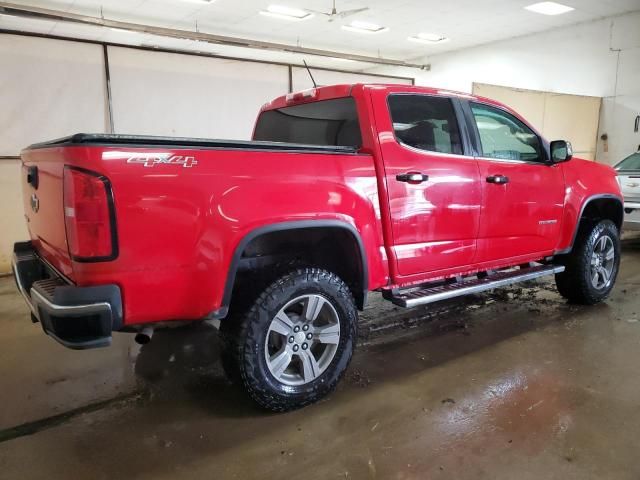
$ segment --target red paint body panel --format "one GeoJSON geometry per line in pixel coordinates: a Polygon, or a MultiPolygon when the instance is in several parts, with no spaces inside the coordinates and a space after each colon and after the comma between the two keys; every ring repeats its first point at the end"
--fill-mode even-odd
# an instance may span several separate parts
{"type": "MultiPolygon", "coordinates": [[[[46,165],[48,154],[62,164],[78,166],[101,173],[110,179],[114,193],[120,254],[115,261],[94,263],[72,263],[72,272],[65,266],[71,264],[63,251],[51,256],[45,248],[44,256],[77,284],[83,286],[114,283],[121,287],[125,306],[124,317],[127,324],[173,319],[194,319],[203,317],[221,306],[226,277],[234,250],[244,236],[256,228],[282,222],[324,219],[337,219],[354,226],[359,232],[368,256],[369,286],[376,289],[387,283],[386,267],[381,254],[383,243],[377,204],[378,192],[372,158],[368,155],[333,155],[215,150],[180,150],[180,154],[197,156],[198,167],[188,169],[176,164],[146,169],[143,164],[127,164],[127,158],[141,151],[98,147],[68,147],[62,150],[37,150],[38,166],[46,165]]],[[[55,238],[60,240],[60,222],[47,220],[45,225],[30,229],[37,248],[42,244],[37,237],[49,237],[55,226],[55,238]]],[[[51,198],[39,189],[43,210],[50,203],[58,205],[62,190],[51,198]]],[[[62,208],[55,206],[50,212],[62,220],[62,208]]],[[[25,204],[25,211],[40,221],[40,212],[34,215],[25,204]]],[[[32,154],[26,154],[24,163],[31,164],[32,154]]],[[[161,151],[142,149],[146,153],[161,151]]]]}
{"type": "Polygon", "coordinates": [[[541,257],[552,254],[556,247],[562,222],[564,203],[564,179],[560,165],[533,164],[483,159],[478,162],[483,193],[482,211],[478,239],[477,262],[487,262],[536,253],[541,257]],[[490,175],[503,175],[509,178],[509,183],[503,185],[488,183],[484,180],[490,175]]]}
{"type": "Polygon", "coordinates": [[[575,158],[570,161],[560,165],[562,169],[565,181],[564,211],[562,224],[556,251],[562,251],[571,247],[582,210],[587,200],[593,197],[604,195],[608,195],[616,197],[622,201],[622,195],[616,179],[616,172],[612,167],[585,160],[575,158]]]}
{"type": "MultiPolygon", "coordinates": [[[[571,245],[583,202],[594,194],[620,195],[613,169],[578,160],[555,166],[511,164],[496,164],[468,156],[435,154],[404,147],[396,142],[385,99],[392,91],[471,98],[467,95],[420,87],[367,85],[323,87],[301,103],[353,95],[360,120],[363,145],[358,154],[267,151],[232,149],[78,145],[24,150],[24,206],[32,241],[43,258],[79,286],[117,284],[122,290],[125,325],[168,320],[202,318],[221,307],[232,256],[242,239],[257,228],[285,222],[326,219],[339,220],[354,227],[360,235],[366,255],[369,290],[387,288],[539,259],[571,245]],[[80,167],[105,175],[111,183],[115,205],[119,257],[109,262],[81,263],[69,260],[64,229],[62,179],[64,165],[80,167]],[[162,164],[150,168],[141,163],[128,163],[126,159],[150,152],[195,157],[198,164],[188,169],[179,164],[162,164]],[[30,208],[31,187],[26,184],[26,167],[38,165],[40,209],[36,214],[30,208]],[[396,182],[395,175],[414,170],[429,174],[429,181],[419,186],[396,182]],[[508,175],[513,181],[507,186],[485,184],[484,176],[497,173],[508,175]],[[539,220],[553,220],[558,222],[540,226],[539,220]]],[[[284,96],[262,107],[266,110],[289,105],[284,96]]]]}
{"type": "Polygon", "coordinates": [[[473,157],[441,154],[417,149],[401,144],[396,140],[391,120],[388,112],[387,99],[389,93],[404,92],[399,88],[372,91],[372,102],[375,113],[375,121],[378,131],[378,139],[384,163],[384,173],[387,186],[388,211],[391,229],[390,248],[395,256],[398,280],[417,274],[423,274],[448,268],[464,266],[473,263],[480,216],[481,193],[477,163],[473,157]],[[395,176],[410,172],[418,172],[428,175],[428,182],[416,185],[397,181],[395,176]]]}

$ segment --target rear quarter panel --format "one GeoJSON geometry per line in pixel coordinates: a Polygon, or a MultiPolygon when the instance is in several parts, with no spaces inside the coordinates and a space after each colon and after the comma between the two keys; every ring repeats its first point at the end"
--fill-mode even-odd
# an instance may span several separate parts
{"type": "Polygon", "coordinates": [[[263,226],[283,222],[326,219],[339,220],[352,225],[360,234],[368,260],[369,288],[377,288],[387,280],[375,171],[372,156],[364,154],[316,154],[202,149],[188,150],[90,147],[77,146],[64,149],[65,162],[102,173],[110,179],[114,194],[120,254],[115,261],[100,263],[73,263],[74,279],[78,285],[119,284],[123,292],[125,325],[165,320],[202,318],[221,307],[228,270],[236,247],[249,232],[263,226]],[[146,167],[141,163],[127,163],[130,157],[156,153],[193,156],[198,163],[188,169],[181,165],[162,164],[146,167]]]}

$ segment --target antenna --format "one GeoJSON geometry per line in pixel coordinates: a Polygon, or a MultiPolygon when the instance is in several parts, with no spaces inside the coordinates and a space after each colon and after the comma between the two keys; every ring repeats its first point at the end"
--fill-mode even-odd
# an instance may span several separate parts
{"type": "Polygon", "coordinates": [[[316,87],[317,89],[317,85],[313,76],[306,62],[307,61],[303,59],[303,62],[306,69],[313,83],[315,89],[316,87]]]}

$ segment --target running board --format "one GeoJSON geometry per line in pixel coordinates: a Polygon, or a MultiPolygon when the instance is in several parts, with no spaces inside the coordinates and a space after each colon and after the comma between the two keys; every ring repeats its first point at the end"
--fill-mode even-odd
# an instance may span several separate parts
{"type": "Polygon", "coordinates": [[[477,293],[545,276],[563,272],[566,267],[559,265],[542,265],[512,271],[495,273],[482,278],[475,278],[454,283],[430,287],[418,287],[414,289],[401,290],[387,297],[393,303],[402,307],[409,308],[469,294],[477,293]]]}

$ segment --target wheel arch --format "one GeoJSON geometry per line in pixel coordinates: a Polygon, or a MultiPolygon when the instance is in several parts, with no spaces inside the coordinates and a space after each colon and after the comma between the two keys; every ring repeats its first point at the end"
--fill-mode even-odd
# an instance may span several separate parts
{"type": "Polygon", "coordinates": [[[619,231],[622,226],[624,214],[624,210],[623,201],[617,196],[613,194],[597,194],[588,197],[583,203],[580,210],[580,214],[577,216],[572,236],[570,245],[566,248],[555,253],[557,254],[566,254],[571,252],[573,248],[581,226],[584,220],[593,218],[608,219],[614,222],[619,231]]]}
{"type": "Polygon", "coordinates": [[[228,269],[221,306],[215,313],[215,318],[221,319],[227,316],[243,261],[248,260],[244,255],[252,245],[269,236],[305,232],[341,232],[353,241],[352,246],[340,245],[335,245],[337,252],[351,252],[356,253],[353,263],[344,266],[353,274],[342,279],[350,286],[358,307],[361,311],[366,303],[368,288],[368,270],[366,250],[360,234],[352,224],[339,220],[323,219],[325,220],[305,220],[276,223],[256,228],[245,235],[236,246],[228,269]]]}

